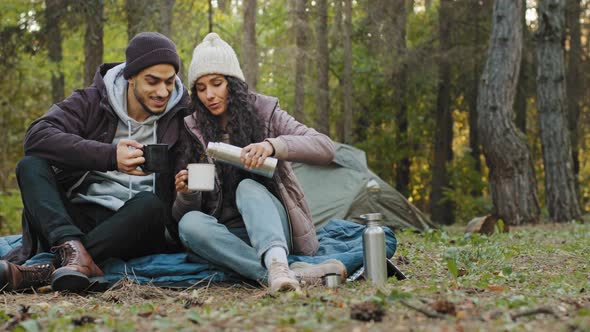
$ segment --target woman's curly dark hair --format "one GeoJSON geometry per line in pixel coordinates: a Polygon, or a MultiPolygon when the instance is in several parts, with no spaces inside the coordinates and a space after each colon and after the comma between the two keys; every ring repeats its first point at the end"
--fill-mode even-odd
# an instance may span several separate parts
{"type": "MultiPolygon", "coordinates": [[[[230,76],[226,76],[228,93],[227,102],[227,112],[229,117],[226,130],[230,137],[230,144],[243,147],[249,144],[261,142],[264,138],[262,122],[255,110],[254,106],[255,96],[248,91],[248,85],[242,80],[230,76]]],[[[195,85],[192,88],[192,107],[194,111],[193,115],[207,143],[221,140],[222,130],[219,125],[218,118],[210,113],[198,97],[195,85]]]]}
{"type": "MultiPolygon", "coordinates": [[[[230,76],[226,76],[228,93],[226,111],[229,117],[226,130],[230,137],[230,144],[242,147],[263,141],[265,137],[263,124],[255,110],[254,106],[255,96],[249,92],[247,84],[241,80],[230,76]]],[[[206,145],[210,142],[217,142],[221,141],[223,132],[220,126],[218,118],[209,111],[199,98],[196,90],[196,86],[191,86],[191,115],[195,120],[202,134],[206,145]]],[[[205,154],[204,147],[196,141],[194,137],[184,129],[181,133],[182,138],[182,142],[189,143],[183,149],[184,151],[182,160],[182,164],[186,165],[189,163],[202,161],[205,154]]]]}
{"type": "MultiPolygon", "coordinates": [[[[228,123],[225,129],[230,137],[230,144],[241,147],[254,143],[262,142],[265,137],[263,124],[254,107],[255,95],[249,92],[247,84],[242,80],[226,75],[228,93],[227,102],[228,123]]],[[[218,117],[212,114],[200,100],[196,90],[196,86],[191,86],[191,114],[202,134],[206,145],[210,142],[218,142],[222,140],[223,131],[220,125],[218,117]]],[[[184,152],[181,160],[184,165],[195,162],[200,162],[204,161],[206,146],[202,146],[187,130],[182,130],[181,135],[181,141],[187,145],[182,148],[184,152]]],[[[250,173],[238,169],[232,166],[218,164],[224,175],[224,187],[232,194],[240,180],[247,177],[253,177],[250,173]]],[[[259,177],[254,177],[260,181],[267,182],[259,177]]]]}

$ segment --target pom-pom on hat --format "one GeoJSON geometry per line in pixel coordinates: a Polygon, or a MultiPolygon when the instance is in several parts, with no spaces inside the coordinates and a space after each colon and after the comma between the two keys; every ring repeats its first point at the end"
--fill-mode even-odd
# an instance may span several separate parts
{"type": "Polygon", "coordinates": [[[212,74],[220,74],[235,77],[245,81],[244,75],[242,71],[236,54],[232,47],[215,33],[209,33],[200,44],[195,47],[189,70],[188,80],[190,90],[199,78],[205,75],[212,74]]]}
{"type": "Polygon", "coordinates": [[[147,68],[159,64],[171,64],[175,69],[176,73],[178,73],[180,61],[174,42],[162,34],[155,32],[143,32],[136,35],[129,43],[126,49],[126,64],[123,72],[126,80],[147,68]]]}

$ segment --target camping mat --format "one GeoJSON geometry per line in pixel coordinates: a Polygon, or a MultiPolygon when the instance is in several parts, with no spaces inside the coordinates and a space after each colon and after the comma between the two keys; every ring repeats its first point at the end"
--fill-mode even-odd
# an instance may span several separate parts
{"type": "MultiPolygon", "coordinates": [[[[158,286],[169,287],[189,287],[203,281],[229,281],[240,280],[238,275],[211,266],[204,260],[196,255],[183,253],[159,254],[142,257],[126,261],[118,259],[110,259],[99,265],[105,273],[105,278],[112,284],[126,276],[141,283],[151,283],[158,286]]],[[[303,256],[289,255],[289,262],[302,261],[310,263],[318,263],[325,260],[334,258],[343,262],[349,274],[361,267],[363,263],[362,240],[362,234],[365,227],[350,221],[333,219],[317,233],[320,244],[320,248],[315,256],[303,256]]],[[[0,256],[4,255],[15,246],[20,245],[20,236],[14,236],[0,237],[0,256]]],[[[394,232],[385,226],[387,258],[393,256],[396,249],[397,243],[394,232]]],[[[53,254],[47,253],[41,253],[30,259],[26,264],[30,264],[48,261],[53,259],[53,254]]]]}

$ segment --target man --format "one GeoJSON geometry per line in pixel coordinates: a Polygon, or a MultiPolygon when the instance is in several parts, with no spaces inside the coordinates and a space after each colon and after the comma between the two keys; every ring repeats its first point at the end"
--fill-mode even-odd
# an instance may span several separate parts
{"type": "Polygon", "coordinates": [[[183,117],[188,113],[188,93],[177,76],[180,60],[174,43],[162,34],[151,32],[143,32],[134,37],[126,48],[126,62],[100,65],[90,88],[75,91],[70,97],[52,106],[47,113],[31,125],[25,136],[25,156],[17,165],[17,178],[23,199],[23,245],[10,252],[0,263],[0,288],[7,290],[19,290],[51,283],[53,290],[80,291],[88,287],[91,278],[104,274],[96,264],[110,257],[127,259],[164,251],[166,243],[165,227],[170,219],[170,210],[174,196],[173,161],[169,162],[170,173],[146,174],[139,168],[145,161],[141,148],[146,144],[165,143],[172,149],[176,148],[183,117]],[[19,265],[36,253],[50,250],[57,255],[54,264],[19,265]]]}

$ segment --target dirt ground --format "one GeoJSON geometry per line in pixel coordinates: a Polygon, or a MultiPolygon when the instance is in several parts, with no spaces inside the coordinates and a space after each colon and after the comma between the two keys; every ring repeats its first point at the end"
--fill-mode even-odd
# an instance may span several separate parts
{"type": "Polygon", "coordinates": [[[410,278],[401,282],[392,277],[384,287],[376,288],[365,282],[351,282],[334,289],[317,286],[304,287],[302,293],[285,293],[275,297],[269,296],[263,286],[200,283],[191,289],[176,290],[136,284],[126,278],[105,293],[75,294],[62,294],[41,288],[34,293],[10,293],[0,295],[0,326],[3,330],[46,331],[83,330],[116,331],[238,330],[321,331],[553,331],[590,331],[590,225],[566,224],[512,228],[508,234],[464,236],[460,227],[424,234],[398,233],[399,247],[394,258],[397,264],[410,278]]]}

